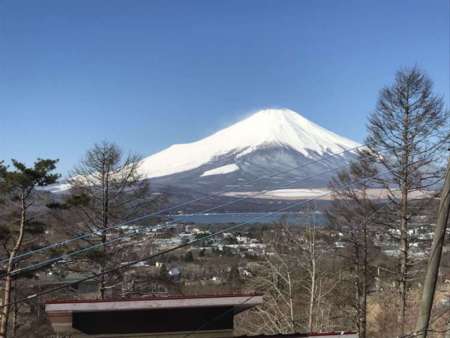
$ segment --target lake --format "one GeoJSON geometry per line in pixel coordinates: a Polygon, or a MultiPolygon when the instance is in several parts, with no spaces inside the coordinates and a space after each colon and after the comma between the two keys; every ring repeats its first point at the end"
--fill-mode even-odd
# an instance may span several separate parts
{"type": "Polygon", "coordinates": [[[326,216],[320,212],[311,213],[297,212],[241,212],[239,213],[217,213],[195,214],[190,214],[170,215],[170,218],[178,222],[200,224],[221,224],[236,223],[257,224],[271,224],[279,222],[281,220],[290,225],[304,225],[308,224],[325,225],[327,224],[326,216]]]}

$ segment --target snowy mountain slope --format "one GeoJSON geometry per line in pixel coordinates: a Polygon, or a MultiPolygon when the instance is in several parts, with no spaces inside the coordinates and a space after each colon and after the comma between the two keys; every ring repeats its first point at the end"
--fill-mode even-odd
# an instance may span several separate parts
{"type": "MultiPolygon", "coordinates": [[[[321,127],[289,109],[269,109],[260,111],[233,125],[199,141],[191,143],[174,145],[143,160],[140,169],[147,179],[166,176],[193,170],[224,157],[232,157],[234,161],[261,149],[276,148],[288,148],[295,151],[300,155],[311,158],[339,153],[345,150],[358,146],[358,144],[321,127]]],[[[239,165],[235,164],[233,172],[239,169],[239,165]]],[[[219,163],[217,168],[224,166],[219,163]]]]}
{"type": "Polygon", "coordinates": [[[355,155],[355,149],[359,144],[321,127],[289,109],[268,109],[259,111],[245,119],[196,142],[172,146],[143,160],[140,167],[141,172],[145,177],[150,178],[154,188],[164,190],[164,188],[190,190],[205,193],[226,191],[230,197],[234,193],[263,191],[285,189],[314,189],[326,187],[331,177],[336,173],[336,169],[343,169],[355,155]]]}
{"type": "MultiPolygon", "coordinates": [[[[225,198],[244,196],[247,191],[253,197],[281,199],[286,197],[293,198],[299,193],[309,197],[321,189],[326,188],[330,179],[338,169],[344,169],[355,155],[355,150],[359,144],[321,127],[289,109],[268,109],[259,111],[245,119],[196,142],[174,145],[162,151],[143,159],[139,166],[140,173],[149,180],[153,192],[165,192],[173,196],[189,198],[190,191],[194,195],[209,193],[221,194],[225,198]]],[[[54,192],[61,193],[69,188],[67,184],[60,184],[52,188],[54,192]]]]}

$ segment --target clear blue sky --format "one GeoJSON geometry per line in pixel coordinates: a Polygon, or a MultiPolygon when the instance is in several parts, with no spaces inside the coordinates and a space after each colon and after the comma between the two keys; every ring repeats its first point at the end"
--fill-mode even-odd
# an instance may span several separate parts
{"type": "Polygon", "coordinates": [[[16,158],[30,163],[37,157],[61,158],[60,170],[64,175],[94,142],[106,139],[115,141],[125,149],[147,155],[173,144],[196,140],[237,120],[250,111],[266,107],[289,107],[327,128],[358,141],[364,140],[366,117],[373,109],[379,89],[391,81],[396,70],[403,66],[418,65],[428,72],[435,83],[435,88],[449,103],[449,0],[282,0],[228,0],[224,1],[198,0],[104,0],[40,1],[0,0],[0,159],[16,158]]]}

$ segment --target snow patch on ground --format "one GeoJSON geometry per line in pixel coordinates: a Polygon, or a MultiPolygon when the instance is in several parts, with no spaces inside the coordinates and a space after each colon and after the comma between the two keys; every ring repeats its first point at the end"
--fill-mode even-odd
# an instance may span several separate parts
{"type": "MultiPolygon", "coordinates": [[[[223,194],[224,196],[237,197],[247,197],[265,199],[294,200],[308,199],[329,200],[333,200],[333,195],[331,190],[325,188],[305,189],[281,189],[268,191],[254,192],[228,192],[223,194]]],[[[379,188],[371,188],[366,191],[368,198],[375,199],[387,199],[391,193],[398,198],[400,195],[400,191],[394,189],[389,192],[388,190],[379,188]]],[[[436,195],[436,191],[416,191],[411,193],[411,198],[428,198],[436,195]]]]}
{"type": "Polygon", "coordinates": [[[266,199],[300,199],[317,198],[321,198],[322,196],[326,199],[330,199],[330,191],[327,189],[305,189],[281,189],[268,191],[256,192],[228,192],[224,194],[225,196],[238,197],[248,197],[266,199]]]}
{"type": "Polygon", "coordinates": [[[201,177],[213,175],[226,174],[233,172],[234,172],[240,169],[236,164],[229,164],[227,165],[226,165],[209,170],[202,173],[201,177]]]}

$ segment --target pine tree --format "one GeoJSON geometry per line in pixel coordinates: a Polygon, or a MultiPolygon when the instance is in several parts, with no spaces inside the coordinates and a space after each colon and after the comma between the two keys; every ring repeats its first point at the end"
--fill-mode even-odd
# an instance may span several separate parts
{"type": "Polygon", "coordinates": [[[56,182],[60,175],[53,173],[56,167],[57,160],[43,159],[38,159],[32,167],[28,167],[24,164],[16,160],[12,160],[12,164],[13,168],[11,169],[0,163],[0,191],[2,203],[2,207],[5,211],[5,216],[2,221],[1,228],[1,240],[3,247],[7,254],[8,259],[5,270],[6,277],[3,283],[2,308],[0,327],[0,337],[6,338],[7,334],[10,314],[13,305],[11,299],[13,285],[17,276],[12,274],[16,266],[16,257],[20,252],[24,245],[25,238],[44,232],[45,226],[44,224],[35,220],[32,215],[30,209],[36,199],[35,192],[37,187],[44,187],[56,182]]]}
{"type": "Polygon", "coordinates": [[[410,250],[410,236],[409,232],[412,218],[417,210],[421,209],[420,204],[425,205],[424,199],[413,206],[411,202],[413,198],[412,192],[423,192],[435,186],[442,177],[445,166],[443,151],[448,147],[449,135],[449,113],[444,109],[443,98],[432,93],[432,82],[423,72],[416,68],[400,70],[396,75],[394,83],[380,92],[375,112],[370,115],[368,126],[368,136],[365,143],[369,149],[363,153],[367,160],[378,164],[381,174],[374,181],[388,191],[388,198],[391,204],[389,213],[394,216],[387,225],[398,230],[399,256],[400,314],[399,318],[402,335],[405,331],[408,288],[410,281],[410,269],[411,265],[410,250]]]}

